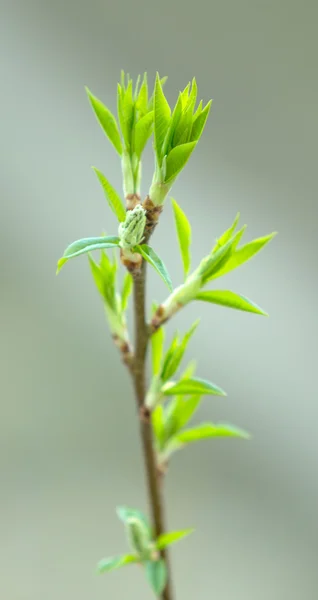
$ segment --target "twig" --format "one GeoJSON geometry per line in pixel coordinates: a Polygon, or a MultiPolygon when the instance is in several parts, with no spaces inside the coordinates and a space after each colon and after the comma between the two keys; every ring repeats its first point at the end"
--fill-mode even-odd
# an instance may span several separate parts
{"type": "MultiPolygon", "coordinates": [[[[143,410],[146,392],[146,376],[145,372],[146,354],[149,337],[149,330],[146,322],[145,313],[145,294],[146,272],[146,263],[143,262],[141,270],[133,275],[134,279],[134,311],[135,333],[135,352],[133,377],[136,399],[140,421],[140,429],[145,465],[149,502],[152,515],[152,519],[156,537],[165,532],[163,502],[162,497],[161,478],[157,468],[156,459],[153,441],[153,434],[150,415],[143,410]]],[[[173,600],[171,585],[171,573],[168,555],[166,551],[162,551],[162,556],[165,560],[168,571],[168,581],[165,589],[161,596],[162,600],[173,600]]]]}

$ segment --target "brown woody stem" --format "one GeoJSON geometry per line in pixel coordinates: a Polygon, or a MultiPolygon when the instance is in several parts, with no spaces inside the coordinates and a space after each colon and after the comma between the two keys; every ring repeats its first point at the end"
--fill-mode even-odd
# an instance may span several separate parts
{"type": "MultiPolygon", "coordinates": [[[[162,478],[157,466],[153,440],[153,433],[150,415],[145,409],[146,383],[146,354],[149,337],[149,330],[145,316],[145,294],[146,272],[146,263],[143,261],[140,271],[133,274],[134,282],[134,311],[135,333],[135,351],[133,377],[135,392],[140,423],[140,429],[145,467],[149,502],[155,534],[156,538],[165,531],[163,502],[162,495],[162,478]]],[[[161,596],[161,600],[173,600],[171,584],[171,575],[169,561],[167,551],[162,551],[162,556],[165,560],[168,572],[168,581],[166,587],[161,596]]]]}

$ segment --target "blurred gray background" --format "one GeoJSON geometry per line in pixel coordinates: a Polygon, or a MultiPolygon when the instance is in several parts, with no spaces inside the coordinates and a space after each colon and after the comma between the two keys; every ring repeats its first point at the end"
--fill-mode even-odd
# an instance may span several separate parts
{"type": "MultiPolygon", "coordinates": [[[[172,551],[177,600],[216,598],[220,600],[315,600],[318,596],[317,549],[318,464],[316,371],[317,359],[317,147],[318,129],[317,32],[318,4],[313,0],[221,1],[162,0],[157,3],[141,1],[75,0],[2,0],[0,45],[1,83],[1,415],[1,526],[0,597],[6,600],[32,600],[130,598],[145,600],[152,597],[139,570],[132,569],[97,578],[94,565],[104,555],[125,550],[125,535],[113,511],[120,502],[147,510],[137,425],[130,381],[109,338],[101,303],[92,284],[86,260],[73,261],[56,279],[55,264],[66,244],[80,237],[114,231],[115,224],[90,165],[96,165],[120,188],[120,165],[112,149],[96,123],[83,89],[86,84],[115,111],[115,91],[121,67],[135,76],[146,69],[152,82],[156,69],[170,77],[165,89],[171,102],[194,74],[198,79],[200,97],[214,99],[212,113],[200,144],[172,192],[192,220],[194,265],[210,248],[215,238],[230,224],[239,209],[250,239],[277,229],[280,234],[259,257],[227,278],[223,285],[250,297],[271,313],[269,319],[205,305],[190,306],[168,327],[184,329],[199,313],[203,320],[187,356],[199,358],[199,375],[210,378],[228,391],[227,399],[207,398],[197,419],[228,420],[253,432],[252,442],[224,440],[202,443],[176,456],[167,479],[168,522],[170,528],[197,527],[196,535],[172,551]]],[[[182,272],[168,202],[152,243],[169,265],[174,282],[179,284],[182,272]]],[[[151,273],[148,299],[164,300],[166,292],[162,281],[151,273]]],[[[150,151],[145,160],[143,194],[147,192],[153,166],[150,151]]]]}

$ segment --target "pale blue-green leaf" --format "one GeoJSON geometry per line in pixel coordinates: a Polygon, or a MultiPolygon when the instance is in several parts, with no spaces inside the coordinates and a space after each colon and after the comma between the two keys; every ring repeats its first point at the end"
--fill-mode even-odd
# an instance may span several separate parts
{"type": "Polygon", "coordinates": [[[211,291],[207,291],[198,293],[195,300],[199,300],[216,304],[234,309],[267,316],[269,315],[265,312],[258,306],[250,300],[243,296],[227,290],[215,290],[211,291]]]}
{"type": "Polygon", "coordinates": [[[84,238],[76,241],[67,247],[64,253],[62,258],[60,258],[57,264],[57,274],[64,264],[70,259],[85,253],[100,249],[112,248],[118,246],[119,242],[119,238],[114,236],[105,237],[88,238],[84,238]]]}
{"type": "Polygon", "coordinates": [[[121,556],[105,558],[100,561],[97,566],[97,570],[100,574],[114,570],[129,564],[140,562],[138,556],[134,555],[126,554],[121,556]]]}
{"type": "Polygon", "coordinates": [[[237,226],[240,217],[240,213],[237,213],[237,214],[232,224],[218,239],[212,251],[213,253],[215,252],[224,245],[228,242],[233,235],[237,226]]]}
{"type": "Polygon", "coordinates": [[[235,437],[245,439],[249,439],[250,435],[242,429],[235,427],[231,425],[221,424],[216,424],[204,423],[194,427],[186,430],[177,434],[175,437],[177,441],[186,444],[200,440],[209,438],[218,437],[235,437]]]}
{"type": "Polygon", "coordinates": [[[141,118],[136,124],[134,129],[135,143],[134,147],[137,155],[140,158],[147,142],[152,133],[153,121],[153,112],[151,111],[141,118]]]}
{"type": "Polygon", "coordinates": [[[151,532],[151,529],[148,521],[144,514],[140,511],[141,510],[131,508],[124,506],[120,506],[116,508],[117,515],[122,522],[126,524],[131,519],[136,519],[140,521],[148,528],[149,532],[151,532]]]}
{"type": "Polygon", "coordinates": [[[191,263],[190,244],[191,246],[191,227],[189,222],[185,214],[174,199],[172,199],[172,204],[179,245],[182,259],[185,277],[188,275],[190,269],[191,263]]]}
{"type": "Polygon", "coordinates": [[[189,159],[196,145],[196,142],[191,142],[182,144],[173,148],[167,157],[166,168],[166,172],[165,183],[169,183],[175,179],[184,167],[189,159]]]}
{"type": "Polygon", "coordinates": [[[131,293],[133,284],[133,280],[131,274],[127,271],[124,277],[123,286],[121,294],[121,308],[124,312],[127,308],[129,297],[131,293]]]}
{"type": "Polygon", "coordinates": [[[156,270],[167,286],[171,292],[173,288],[172,282],[169,274],[163,262],[160,258],[152,248],[146,244],[135,246],[135,250],[142,255],[145,260],[156,270]]]}
{"type": "Polygon", "coordinates": [[[153,375],[158,375],[160,371],[161,367],[163,353],[164,341],[165,335],[163,327],[161,327],[151,336],[152,364],[152,369],[153,375]]]}
{"type": "Polygon", "coordinates": [[[194,532],[194,528],[190,528],[182,530],[165,533],[159,536],[156,541],[156,545],[157,549],[162,550],[168,546],[169,546],[173,544],[194,532]]]}
{"type": "Polygon", "coordinates": [[[94,111],[96,117],[104,132],[115,148],[119,155],[123,154],[122,153],[122,145],[119,131],[116,119],[111,112],[98,98],[93,95],[86,86],[86,91],[92,107],[94,111]]]}
{"type": "Polygon", "coordinates": [[[116,191],[106,178],[101,171],[94,167],[93,169],[99,180],[101,184],[104,191],[105,196],[111,209],[116,216],[119,222],[123,222],[126,217],[126,211],[123,205],[120,197],[116,191]]]}
{"type": "Polygon", "coordinates": [[[190,141],[193,141],[198,142],[202,134],[206,124],[209,114],[212,102],[212,100],[211,99],[202,111],[196,118],[193,122],[190,139],[190,141]]]}
{"type": "Polygon", "coordinates": [[[167,569],[164,561],[165,560],[161,559],[157,561],[148,561],[145,565],[146,576],[151,587],[156,596],[160,596],[164,590],[166,586],[167,580],[167,569]]]}
{"type": "Polygon", "coordinates": [[[199,378],[191,378],[187,379],[182,379],[177,382],[170,382],[166,384],[162,389],[164,395],[188,394],[211,395],[226,396],[225,391],[216,385],[206,380],[199,378]]]}
{"type": "Polygon", "coordinates": [[[211,279],[222,276],[231,271],[235,269],[244,263],[248,261],[255,255],[275,237],[276,231],[268,235],[254,240],[237,249],[231,256],[225,265],[212,276],[211,279]]]}
{"type": "Polygon", "coordinates": [[[170,107],[166,99],[162,89],[162,85],[158,73],[156,77],[154,96],[154,126],[155,148],[158,163],[161,167],[162,157],[162,150],[166,134],[168,130],[171,118],[171,114],[170,107]]]}

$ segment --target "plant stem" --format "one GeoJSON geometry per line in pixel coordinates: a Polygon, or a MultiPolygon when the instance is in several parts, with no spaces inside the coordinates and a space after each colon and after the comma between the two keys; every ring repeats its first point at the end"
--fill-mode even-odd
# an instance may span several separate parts
{"type": "MultiPolygon", "coordinates": [[[[153,441],[153,434],[150,416],[144,410],[144,406],[146,391],[146,354],[149,337],[149,332],[145,315],[145,295],[146,273],[146,264],[144,260],[141,269],[138,273],[134,274],[134,312],[135,334],[135,353],[133,378],[137,405],[140,421],[140,431],[142,443],[145,466],[148,495],[154,529],[156,537],[165,532],[163,502],[162,498],[161,479],[157,467],[153,441]]],[[[173,600],[171,585],[171,575],[168,555],[166,551],[162,551],[162,556],[165,560],[168,572],[168,581],[165,589],[161,597],[162,600],[173,600]]]]}

